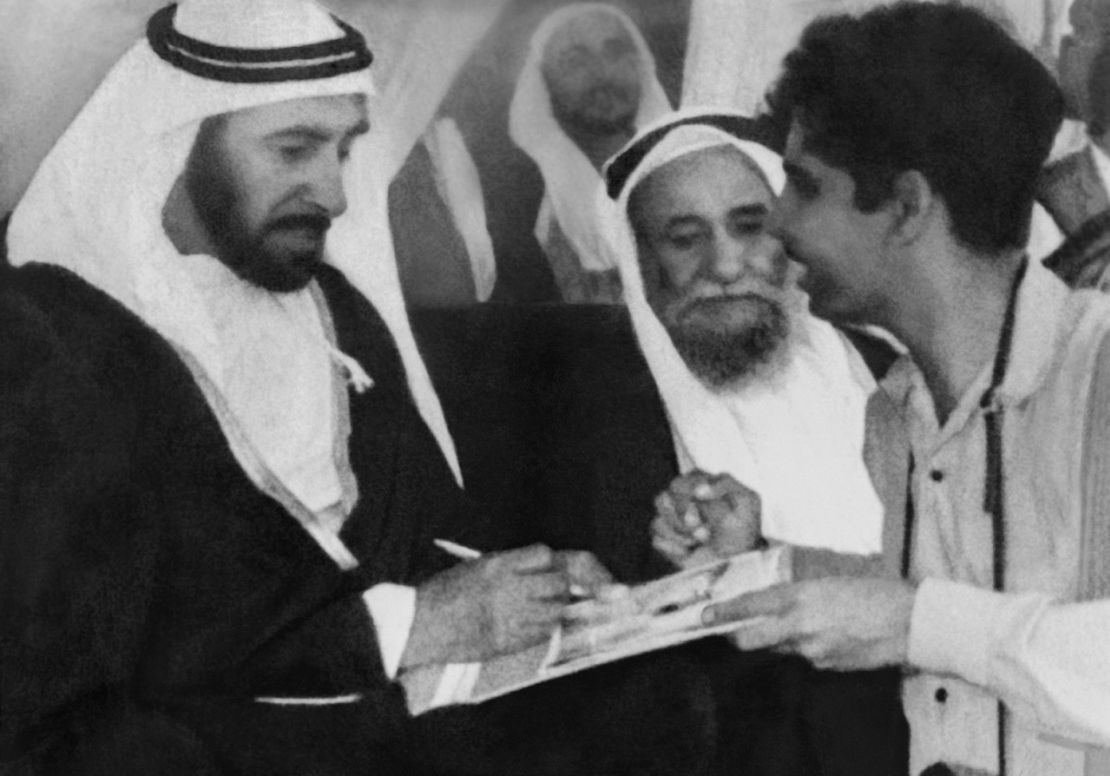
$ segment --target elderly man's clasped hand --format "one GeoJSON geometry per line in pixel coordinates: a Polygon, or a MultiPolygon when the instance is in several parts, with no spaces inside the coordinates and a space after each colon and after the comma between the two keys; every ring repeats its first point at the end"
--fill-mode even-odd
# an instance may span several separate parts
{"type": "MultiPolygon", "coordinates": [[[[706,626],[734,621],[741,625],[731,638],[743,650],[769,649],[803,656],[822,669],[861,670],[906,663],[915,587],[905,581],[874,576],[862,578],[829,577],[778,585],[750,593],[708,608],[702,617],[706,626]]],[[[656,498],[656,515],[652,525],[654,548],[675,565],[687,568],[764,546],[761,533],[759,496],[730,476],[694,471],[676,478],[668,489],[656,498]]],[[[803,548],[794,548],[795,554],[807,551],[803,548]]]]}
{"type": "Polygon", "coordinates": [[[675,479],[669,488],[655,499],[656,516],[652,523],[653,547],[676,566],[687,568],[754,549],[761,545],[760,502],[758,495],[728,475],[710,475],[696,470],[675,479]]]}

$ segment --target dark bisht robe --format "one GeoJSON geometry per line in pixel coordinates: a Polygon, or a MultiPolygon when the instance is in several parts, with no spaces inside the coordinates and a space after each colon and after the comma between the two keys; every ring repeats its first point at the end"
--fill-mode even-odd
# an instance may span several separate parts
{"type": "Polygon", "coordinates": [[[474,518],[410,397],[398,354],[383,323],[339,273],[325,268],[320,281],[332,311],[340,347],[374,375],[375,388],[351,397],[350,461],[360,486],[360,500],[341,533],[361,565],[344,573],[282,507],[258,490],[239,467],[190,372],[167,343],[117,303],[64,270],[34,266],[5,271],[0,290],[0,621],[3,632],[0,692],[0,760],[15,771],[49,774],[364,773],[409,772],[391,762],[406,716],[402,691],[384,677],[372,622],[360,594],[378,582],[417,583],[446,562],[431,540],[443,536],[482,546],[474,518]],[[318,707],[264,705],[256,697],[361,697],[354,702],[318,707]]]}
{"type": "MultiPolygon", "coordinates": [[[[413,315],[416,335],[450,422],[470,491],[484,503],[499,503],[503,512],[518,515],[512,525],[517,543],[542,541],[556,548],[587,548],[596,554],[617,579],[635,584],[674,571],[650,545],[654,498],[679,472],[664,406],[637,343],[626,308],[593,305],[522,306],[482,305],[462,310],[419,310],[413,315]]],[[[674,650],[709,678],[717,726],[717,747],[712,753],[712,773],[751,776],[897,776],[908,769],[908,735],[899,697],[898,671],[844,673],[817,671],[801,660],[764,653],[740,653],[724,639],[708,639],[674,650]]],[[[884,343],[854,332],[846,332],[877,378],[882,375],[896,356],[884,343]]]]}
{"type": "Polygon", "coordinates": [[[380,582],[416,584],[450,560],[431,543],[437,536],[492,550],[498,544],[467,503],[412,401],[392,338],[371,306],[335,270],[324,267],[319,276],[342,351],[357,359],[376,380],[372,391],[351,397],[350,461],[359,484],[360,500],[340,534],[361,565],[342,572],[291,516],[254,486],[239,467],[192,376],[168,344],[122,307],[65,270],[31,265],[0,277],[0,625],[2,652],[0,774],[200,774],[351,776],[358,774],[698,774],[708,766],[716,742],[711,692],[704,671],[680,655],[649,655],[477,706],[448,709],[411,720],[401,689],[385,677],[362,591],[380,582]],[[256,702],[257,697],[350,700],[328,705],[275,705],[256,702]]]}
{"type": "MultiPolygon", "coordinates": [[[[651,546],[652,500],[680,473],[663,404],[638,347],[625,309],[574,307],[561,326],[579,346],[554,347],[541,359],[546,368],[557,375],[546,394],[536,454],[536,486],[544,511],[538,535],[553,546],[588,546],[620,579],[638,582],[672,571],[651,546]]],[[[714,757],[714,773],[753,776],[897,776],[908,770],[908,730],[900,704],[898,669],[846,673],[816,670],[802,659],[764,653],[742,653],[722,637],[690,643],[681,651],[709,676],[716,711],[718,744],[714,757]]],[[[873,372],[881,376],[894,358],[886,345],[858,332],[846,332],[873,372]]]]}

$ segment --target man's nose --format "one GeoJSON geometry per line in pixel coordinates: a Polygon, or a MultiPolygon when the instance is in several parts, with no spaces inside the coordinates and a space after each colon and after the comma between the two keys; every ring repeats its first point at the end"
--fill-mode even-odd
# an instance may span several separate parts
{"type": "Polygon", "coordinates": [[[343,176],[343,168],[339,159],[323,158],[312,168],[312,177],[308,182],[313,202],[327,212],[333,220],[345,212],[348,205],[346,197],[343,176]]]}
{"type": "Polygon", "coordinates": [[[604,57],[599,60],[599,70],[602,75],[602,80],[608,83],[614,81],[623,82],[633,73],[628,63],[624,58],[610,57],[604,57]]]}
{"type": "Polygon", "coordinates": [[[615,85],[626,88],[635,88],[635,82],[640,81],[640,69],[638,57],[630,57],[625,55],[615,56],[599,56],[596,72],[602,85],[615,85]]]}
{"type": "Polygon", "coordinates": [[[711,280],[722,285],[727,285],[736,281],[743,275],[746,269],[743,243],[726,234],[717,234],[714,239],[709,254],[706,269],[706,273],[711,280]]]}
{"type": "Polygon", "coordinates": [[[741,240],[728,235],[721,235],[715,240],[708,264],[708,274],[712,280],[723,285],[731,284],[746,276],[754,276],[770,281],[774,280],[777,268],[776,262],[779,251],[777,241],[765,233],[761,233],[741,240]]]}
{"type": "Polygon", "coordinates": [[[785,223],[785,215],[781,197],[770,210],[764,223],[764,231],[771,237],[777,240],[782,241],[784,237],[785,223]]]}

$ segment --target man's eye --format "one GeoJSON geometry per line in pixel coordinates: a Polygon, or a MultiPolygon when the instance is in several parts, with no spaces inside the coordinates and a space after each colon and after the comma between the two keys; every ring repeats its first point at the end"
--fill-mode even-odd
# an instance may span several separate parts
{"type": "Polygon", "coordinates": [[[792,188],[795,194],[802,200],[809,201],[816,199],[820,192],[819,186],[813,181],[807,179],[797,178],[788,179],[788,187],[792,188]]]}
{"type": "Polygon", "coordinates": [[[613,40],[606,41],[603,49],[607,58],[611,59],[615,59],[635,54],[637,53],[634,43],[626,39],[622,38],[613,40]]]}
{"type": "Polygon", "coordinates": [[[743,236],[753,236],[762,232],[764,227],[762,219],[741,218],[733,221],[731,225],[731,230],[734,235],[743,236]]]}
{"type": "Polygon", "coordinates": [[[347,162],[351,155],[354,138],[346,138],[339,144],[337,153],[340,163],[344,163],[347,162]]]}
{"type": "Polygon", "coordinates": [[[577,71],[587,66],[588,62],[588,56],[583,52],[576,50],[575,51],[567,52],[561,55],[557,60],[559,68],[565,71],[577,71]]]}
{"type": "Polygon", "coordinates": [[[283,160],[287,162],[299,162],[308,159],[313,150],[311,146],[298,144],[296,145],[282,145],[277,148],[278,153],[283,160]]]}
{"type": "Polygon", "coordinates": [[[704,233],[700,231],[685,231],[681,232],[672,232],[665,235],[664,238],[667,244],[673,248],[679,250],[687,250],[696,246],[704,238],[704,233]]]}

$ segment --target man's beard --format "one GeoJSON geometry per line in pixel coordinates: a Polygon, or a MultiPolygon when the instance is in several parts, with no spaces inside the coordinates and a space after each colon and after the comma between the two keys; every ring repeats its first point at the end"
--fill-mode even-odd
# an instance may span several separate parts
{"type": "Polygon", "coordinates": [[[256,286],[279,293],[301,290],[313,279],[322,261],[324,238],[331,224],[330,218],[322,213],[295,213],[271,219],[253,231],[245,217],[240,193],[230,167],[225,161],[214,138],[199,139],[186,169],[185,187],[195,209],[197,216],[212,242],[218,258],[242,279],[256,286]],[[272,245],[270,241],[282,232],[300,229],[314,246],[299,249],[272,245]]]}
{"type": "Polygon", "coordinates": [[[759,294],[744,293],[692,299],[682,297],[668,304],[663,316],[664,324],[680,356],[695,375],[713,389],[724,390],[761,375],[776,363],[789,335],[789,317],[782,304],[759,294]]]}
{"type": "Polygon", "coordinates": [[[636,115],[638,111],[640,98],[635,87],[621,84],[603,84],[594,87],[585,95],[570,105],[563,104],[559,99],[552,99],[552,110],[560,126],[595,136],[606,136],[634,132],[636,115]],[[594,102],[603,98],[623,102],[628,108],[617,115],[601,115],[605,112],[591,111],[591,107],[594,102]]]}

